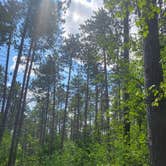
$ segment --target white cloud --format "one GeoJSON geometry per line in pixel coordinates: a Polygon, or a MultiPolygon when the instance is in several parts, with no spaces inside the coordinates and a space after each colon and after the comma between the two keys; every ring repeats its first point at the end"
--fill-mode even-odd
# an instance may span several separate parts
{"type": "Polygon", "coordinates": [[[86,19],[90,18],[93,14],[93,10],[94,11],[103,6],[103,0],[72,0],[71,3],[70,7],[67,11],[64,17],[66,21],[65,25],[64,26],[66,33],[65,31],[65,35],[66,37],[68,33],[77,33],[79,30],[79,25],[83,23],[86,19]]]}
{"type": "MultiPolygon", "coordinates": [[[[21,59],[21,64],[19,64],[18,74],[19,72],[19,74],[23,74],[25,72],[26,60],[26,56],[22,56],[21,59]]],[[[15,68],[17,57],[18,56],[13,56],[12,61],[13,62],[11,66],[10,67],[10,72],[13,72],[15,68]]],[[[36,69],[37,67],[38,69],[38,65],[36,65],[33,63],[32,69],[36,69]]],[[[31,77],[34,77],[35,75],[35,74],[34,70],[32,70],[31,73],[31,77]]]]}
{"type": "Polygon", "coordinates": [[[75,13],[77,12],[73,13],[73,18],[74,22],[78,22],[81,18],[82,17],[78,14],[80,13],[75,13]]]}
{"type": "Polygon", "coordinates": [[[82,60],[75,58],[72,60],[79,65],[83,65],[84,64],[82,60]]]}
{"type": "MultiPolygon", "coordinates": [[[[18,56],[13,56],[12,61],[13,63],[10,67],[10,71],[13,71],[15,68],[17,57],[18,56]]],[[[19,67],[19,72],[23,72],[25,69],[25,64],[20,64],[19,67]]],[[[25,62],[25,58],[27,57],[23,56],[22,55],[21,61],[24,62],[25,62]]]]}
{"type": "Polygon", "coordinates": [[[31,110],[36,106],[36,101],[34,97],[34,92],[28,89],[27,93],[26,102],[27,106],[28,105],[31,110]]]}

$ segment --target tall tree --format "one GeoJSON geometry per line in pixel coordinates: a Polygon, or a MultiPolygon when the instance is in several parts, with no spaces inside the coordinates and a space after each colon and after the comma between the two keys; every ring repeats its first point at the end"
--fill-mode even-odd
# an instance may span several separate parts
{"type": "Polygon", "coordinates": [[[63,149],[64,142],[65,136],[66,127],[67,113],[68,105],[69,95],[70,85],[72,70],[73,63],[73,59],[75,56],[76,58],[78,54],[80,49],[79,41],[79,37],[77,34],[76,36],[72,35],[68,37],[70,38],[68,39],[66,39],[65,44],[63,48],[64,52],[62,53],[64,53],[64,57],[66,57],[68,62],[68,69],[69,67],[67,82],[66,91],[65,106],[64,111],[63,124],[62,128],[61,143],[61,149],[63,149]]]}
{"type": "MultiPolygon", "coordinates": [[[[19,137],[21,132],[25,109],[26,103],[26,99],[28,88],[32,66],[34,59],[35,53],[34,53],[37,41],[43,37],[44,39],[45,37],[48,42],[52,42],[52,40],[51,39],[55,38],[56,34],[56,29],[57,28],[53,29],[53,25],[57,25],[58,20],[57,13],[57,12],[55,14],[54,8],[53,8],[56,4],[51,1],[47,1],[47,9],[50,11],[45,11],[41,10],[43,9],[44,2],[38,3],[40,2],[36,2],[32,3],[31,0],[28,5],[29,6],[33,5],[34,6],[30,9],[31,11],[28,16],[32,18],[32,23],[30,19],[27,25],[29,28],[26,29],[29,31],[29,35],[31,38],[31,43],[29,51],[28,59],[26,65],[23,81],[22,86],[20,102],[18,106],[18,110],[16,116],[14,129],[10,151],[8,165],[14,165],[15,163],[17,151],[18,141],[19,143],[19,137]],[[41,21],[39,15],[38,16],[39,12],[41,14],[45,14],[45,19],[41,21]],[[41,27],[40,31],[37,29],[39,25],[43,25],[43,30],[41,27]],[[54,21],[56,22],[49,21],[53,18],[57,19],[54,21]],[[31,50],[33,47],[33,53],[31,57],[31,50]],[[48,28],[48,23],[50,23],[50,25],[48,28]],[[50,34],[52,34],[51,38],[50,35],[50,34]],[[35,21],[37,21],[37,25],[36,23],[35,21]]],[[[45,138],[46,125],[48,109],[49,107],[49,96],[50,88],[48,85],[48,88],[45,112],[46,112],[44,121],[43,138],[45,138]]],[[[60,10],[57,7],[57,11],[60,10]]]]}
{"type": "Polygon", "coordinates": [[[7,83],[8,77],[8,73],[9,59],[11,47],[12,42],[12,38],[15,28],[16,30],[17,21],[18,23],[20,13],[17,11],[21,10],[21,3],[16,1],[10,1],[10,0],[6,2],[4,8],[6,9],[7,13],[5,14],[8,19],[7,21],[7,25],[9,26],[7,33],[7,39],[6,43],[7,47],[6,62],[5,67],[5,72],[4,83],[3,96],[1,112],[3,113],[4,111],[6,99],[7,83]]]}
{"type": "Polygon", "coordinates": [[[20,45],[19,47],[18,54],[15,67],[12,80],[11,87],[9,91],[8,97],[7,99],[6,106],[4,110],[4,112],[1,123],[0,124],[0,143],[2,142],[2,138],[6,127],[7,118],[8,114],[11,104],[12,98],[13,98],[14,88],[16,81],[19,65],[21,61],[21,59],[24,43],[26,35],[28,22],[29,18],[29,14],[30,10],[29,12],[30,9],[28,9],[27,14],[27,18],[26,16],[25,20],[22,33],[21,38],[20,45]]]}
{"type": "Polygon", "coordinates": [[[145,87],[147,91],[148,95],[146,100],[147,102],[147,112],[148,124],[149,144],[151,161],[151,165],[154,166],[164,166],[166,162],[165,154],[166,152],[166,120],[165,122],[166,114],[166,104],[163,98],[159,100],[158,104],[154,107],[153,103],[158,96],[155,96],[153,92],[153,88],[161,93],[162,93],[160,89],[160,85],[163,81],[163,72],[162,67],[160,61],[161,60],[160,55],[159,31],[158,24],[158,15],[156,11],[151,9],[153,9],[157,8],[157,4],[156,0],[152,0],[150,1],[146,1],[146,6],[145,4],[146,9],[144,17],[145,17],[147,26],[148,26],[147,35],[144,40],[144,65],[145,83],[145,87]]]}
{"type": "MultiPolygon", "coordinates": [[[[128,79],[129,71],[129,29],[130,31],[129,24],[129,5],[130,5],[129,1],[125,1],[124,6],[125,9],[123,10],[125,11],[124,14],[125,16],[123,21],[123,25],[124,33],[123,31],[124,43],[123,45],[124,49],[123,55],[124,61],[124,72],[123,74],[127,76],[124,78],[123,93],[123,97],[124,103],[128,102],[129,98],[129,93],[127,91],[128,81],[129,77],[128,79]]],[[[126,103],[126,105],[125,107],[124,105],[124,134],[126,138],[126,143],[129,144],[130,144],[130,122],[129,113],[129,109],[127,105],[126,103]]]]}

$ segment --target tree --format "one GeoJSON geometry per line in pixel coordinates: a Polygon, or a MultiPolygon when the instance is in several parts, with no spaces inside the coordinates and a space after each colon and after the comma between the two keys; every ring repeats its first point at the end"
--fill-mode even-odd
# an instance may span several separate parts
{"type": "MultiPolygon", "coordinates": [[[[7,53],[6,57],[5,72],[4,82],[3,95],[2,106],[1,110],[2,114],[3,114],[5,106],[6,98],[7,83],[8,77],[8,72],[9,60],[10,52],[12,41],[13,34],[16,28],[17,22],[18,22],[20,13],[17,11],[21,10],[21,3],[16,1],[10,1],[10,0],[6,2],[4,8],[6,11],[6,12],[5,16],[7,17],[6,23],[8,27],[4,28],[7,29],[6,34],[7,32],[6,37],[7,53]]],[[[4,35],[4,33],[1,34],[4,35]]]]}
{"type": "Polygon", "coordinates": [[[147,106],[148,130],[149,138],[149,144],[151,161],[151,165],[156,166],[164,166],[166,162],[165,156],[166,150],[166,141],[165,143],[166,135],[165,133],[166,129],[166,122],[165,124],[166,111],[165,113],[166,104],[163,98],[161,98],[157,104],[158,105],[153,105],[153,102],[159,97],[154,95],[152,88],[153,90],[153,88],[160,93],[162,93],[160,90],[160,85],[163,81],[163,72],[162,67],[160,61],[161,57],[160,56],[160,49],[158,25],[158,15],[155,11],[151,11],[151,8],[155,9],[157,4],[158,3],[155,0],[151,1],[146,1],[146,6],[147,10],[145,12],[146,25],[148,26],[147,34],[144,40],[144,63],[145,83],[145,87],[147,91],[147,100],[146,98],[147,106]]]}
{"type": "Polygon", "coordinates": [[[164,155],[166,151],[165,140],[165,110],[166,105],[165,101],[166,91],[165,76],[166,72],[165,63],[166,59],[165,54],[165,37],[164,2],[152,0],[149,1],[109,0],[104,1],[106,9],[102,8],[94,12],[93,16],[87,20],[81,25],[79,34],[70,34],[65,37],[61,36],[62,29],[62,12],[69,6],[70,1],[63,2],[48,0],[36,0],[16,1],[9,0],[0,2],[0,40],[1,48],[7,52],[6,64],[2,63],[5,67],[0,68],[0,99],[3,106],[2,111],[3,112],[0,125],[0,138],[1,142],[0,149],[0,164],[9,166],[20,165],[39,165],[43,166],[62,165],[150,165],[165,165],[164,155]],[[12,58],[17,51],[17,60],[13,75],[11,86],[7,87],[8,70],[8,62],[9,52],[12,58]],[[147,142],[147,130],[149,134],[149,152],[147,142]],[[138,26],[134,37],[133,30],[134,26],[138,26]],[[19,73],[20,68],[22,72],[22,66],[24,66],[23,72],[19,73]],[[7,42],[11,36],[11,42],[7,42]],[[17,11],[17,7],[21,10],[17,11]]]}
{"type": "MultiPolygon", "coordinates": [[[[24,37],[22,39],[22,45],[21,47],[23,48],[26,32],[30,31],[29,32],[29,36],[31,37],[31,41],[29,50],[29,54],[27,59],[25,71],[23,80],[21,93],[20,100],[18,107],[18,110],[16,116],[14,129],[10,151],[8,165],[13,165],[15,164],[17,149],[19,138],[21,132],[24,115],[26,103],[26,99],[28,88],[32,66],[34,59],[35,56],[36,42],[42,38],[42,37],[47,39],[46,40],[51,42],[53,40],[49,40],[56,36],[55,33],[55,29],[53,29],[53,25],[57,25],[57,21],[58,19],[54,22],[50,22],[50,21],[53,17],[57,18],[54,12],[54,8],[52,7],[56,5],[55,4],[51,2],[47,2],[48,6],[47,8],[51,10],[49,12],[45,11],[45,17],[46,15],[45,21],[42,21],[38,20],[39,22],[40,23],[36,24],[36,18],[38,18],[38,12],[40,13],[41,12],[41,8],[43,8],[43,4],[41,4],[37,2],[35,2],[33,6],[33,8],[29,9],[28,14],[27,13],[28,20],[26,20],[24,37]],[[39,33],[37,30],[37,26],[39,26],[39,24],[43,25],[44,27],[39,33]],[[47,20],[50,24],[49,28],[47,22],[47,20]],[[33,52],[31,56],[31,51],[33,48],[33,52]],[[32,22],[28,19],[32,18],[32,22]],[[40,32],[41,33],[43,34],[41,36],[40,32]],[[51,38],[50,34],[52,34],[51,38]]],[[[20,62],[22,50],[20,50],[20,53],[17,59],[15,71],[13,78],[13,83],[14,85],[17,76],[18,68],[20,62]]],[[[48,89],[46,114],[44,122],[45,126],[44,127],[44,132],[45,134],[46,126],[46,121],[49,103],[49,87],[48,89]]],[[[8,101],[4,118],[2,122],[6,123],[6,119],[10,105],[10,101],[9,99],[8,101]]],[[[30,8],[32,2],[30,1],[28,5],[28,8],[30,8]]],[[[11,88],[11,95],[13,93],[11,88]]]]}
{"type": "Polygon", "coordinates": [[[1,75],[0,80],[0,88],[1,86],[0,91],[0,101],[3,100],[3,81],[4,75],[3,68],[4,67],[0,66],[0,77],[1,75]]]}
{"type": "Polygon", "coordinates": [[[29,17],[29,9],[28,11],[27,18],[25,19],[22,35],[21,34],[21,39],[19,47],[17,59],[16,64],[13,75],[13,77],[11,85],[8,96],[6,104],[2,118],[0,125],[0,143],[2,142],[2,138],[5,130],[7,119],[7,117],[10,107],[13,95],[14,88],[16,81],[16,79],[18,71],[19,66],[21,59],[23,48],[25,38],[27,30],[27,25],[29,17]]]}
{"type": "Polygon", "coordinates": [[[86,38],[89,38],[91,43],[94,45],[96,45],[97,50],[98,50],[103,53],[100,53],[100,58],[97,60],[102,62],[99,63],[102,63],[104,67],[103,66],[104,81],[103,79],[104,89],[104,96],[103,109],[103,113],[102,117],[107,116],[107,125],[104,127],[103,125],[103,130],[105,130],[109,131],[109,115],[108,117],[109,111],[109,95],[108,74],[108,70],[109,58],[110,60],[108,53],[109,48],[108,41],[111,42],[112,39],[113,41],[112,35],[111,22],[107,12],[103,9],[100,9],[99,11],[95,13],[95,15],[90,19],[85,22],[85,24],[81,25],[81,29],[83,33],[86,33],[88,37],[86,38]]]}
{"type": "Polygon", "coordinates": [[[79,41],[79,37],[78,35],[74,36],[75,35],[72,35],[68,37],[70,38],[65,40],[65,44],[63,48],[64,52],[63,51],[64,55],[64,58],[66,58],[68,65],[69,70],[68,73],[67,83],[66,90],[65,105],[64,112],[63,123],[61,139],[61,149],[63,149],[65,135],[66,125],[67,114],[68,104],[69,94],[70,86],[71,76],[73,60],[74,57],[78,57],[77,56],[79,52],[78,52],[80,49],[79,41]]]}

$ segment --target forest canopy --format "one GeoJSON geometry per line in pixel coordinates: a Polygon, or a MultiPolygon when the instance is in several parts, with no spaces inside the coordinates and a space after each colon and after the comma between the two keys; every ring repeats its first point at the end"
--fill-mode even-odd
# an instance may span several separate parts
{"type": "MultiPolygon", "coordinates": [[[[76,25],[72,24],[73,31],[66,33],[64,26],[67,19],[66,15],[74,0],[0,0],[0,166],[126,166],[166,166],[166,83],[165,79],[166,73],[166,0],[104,0],[103,7],[94,10],[93,15],[80,24],[78,32],[73,32],[76,25]]],[[[83,0],[76,3],[92,3],[92,1],[83,0]]],[[[77,16],[77,20],[82,17],[77,16]]]]}

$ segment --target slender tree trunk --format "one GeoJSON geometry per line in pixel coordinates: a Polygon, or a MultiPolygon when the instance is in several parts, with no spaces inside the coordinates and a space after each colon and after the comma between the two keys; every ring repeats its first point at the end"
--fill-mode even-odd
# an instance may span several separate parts
{"type": "Polygon", "coordinates": [[[71,126],[70,131],[70,138],[73,142],[74,140],[74,121],[71,117],[70,122],[70,128],[71,126]]]}
{"type": "MultiPolygon", "coordinates": [[[[151,165],[154,166],[165,166],[166,164],[166,156],[165,158],[166,150],[166,104],[165,99],[161,99],[158,104],[160,105],[156,107],[152,105],[152,103],[155,99],[156,98],[153,94],[149,89],[152,85],[153,85],[156,90],[160,90],[160,84],[163,80],[163,74],[162,67],[160,61],[160,48],[159,44],[158,25],[158,18],[157,13],[154,13],[154,17],[150,19],[146,17],[146,21],[148,26],[148,34],[146,38],[144,40],[144,65],[145,83],[145,87],[148,92],[147,103],[147,111],[148,127],[149,141],[150,155],[151,165]]],[[[146,10],[148,10],[151,14],[151,5],[152,3],[155,7],[156,5],[156,0],[152,0],[148,1],[145,2],[147,2],[147,6],[146,10]]]]}
{"type": "MultiPolygon", "coordinates": [[[[99,129],[100,131],[99,126],[99,111],[98,108],[99,110],[98,105],[99,100],[98,102],[99,98],[99,87],[98,83],[96,83],[95,88],[95,130],[96,134],[95,132],[96,136],[96,138],[99,142],[100,138],[100,132],[99,129]]],[[[98,68],[96,64],[95,68],[95,72],[96,78],[95,78],[97,82],[98,71],[98,68]]]]}
{"type": "MultiPolygon", "coordinates": [[[[95,88],[95,126],[96,132],[98,129],[98,104],[99,90],[98,83],[96,83],[95,88]]],[[[96,64],[95,69],[96,80],[97,82],[98,69],[96,64]]]]}
{"type": "Polygon", "coordinates": [[[72,59],[70,60],[69,69],[68,79],[66,93],[65,106],[64,111],[63,124],[62,128],[61,141],[61,148],[63,151],[64,141],[65,135],[66,125],[67,115],[68,101],[69,96],[70,82],[71,78],[72,64],[72,59]]]}
{"type": "Polygon", "coordinates": [[[77,110],[75,105],[72,111],[73,113],[74,111],[74,119],[71,118],[71,139],[72,141],[76,141],[77,134],[76,131],[76,126],[77,120],[76,122],[77,114],[77,110]]]}
{"type": "Polygon", "coordinates": [[[74,129],[73,140],[76,141],[77,141],[77,137],[78,139],[77,134],[78,134],[77,131],[77,115],[78,117],[77,112],[77,107],[75,107],[74,110],[74,129]]]}
{"type": "Polygon", "coordinates": [[[50,88],[48,84],[47,94],[46,103],[46,107],[44,113],[43,120],[44,118],[43,123],[42,136],[41,141],[41,145],[44,145],[45,143],[46,133],[47,123],[47,119],[49,106],[49,102],[50,94],[49,96],[50,90],[50,88]]]}
{"type": "Polygon", "coordinates": [[[117,62],[116,71],[118,75],[118,78],[116,83],[117,87],[117,91],[116,89],[117,93],[116,91],[117,97],[117,102],[116,106],[117,108],[117,112],[115,113],[116,115],[115,114],[115,119],[117,119],[117,121],[121,121],[123,116],[122,115],[122,111],[120,107],[121,103],[121,83],[120,74],[121,76],[120,70],[119,55],[119,53],[121,52],[117,51],[116,62],[117,62]]]}
{"type": "Polygon", "coordinates": [[[58,114],[59,116],[57,117],[60,117],[58,120],[58,131],[60,135],[61,132],[61,117],[59,112],[58,114]]]}
{"type": "Polygon", "coordinates": [[[118,88],[117,92],[118,90],[117,94],[118,92],[117,99],[117,105],[118,111],[117,120],[121,121],[122,117],[122,114],[120,106],[121,104],[121,87],[120,80],[118,80],[118,86],[117,90],[118,88]]]}
{"type": "Polygon", "coordinates": [[[109,122],[110,124],[109,109],[109,101],[108,86],[108,79],[107,64],[107,57],[105,49],[103,49],[104,61],[104,87],[105,85],[104,98],[105,103],[104,106],[106,107],[104,107],[107,117],[107,124],[106,129],[109,133],[109,127],[110,129],[109,122]]]}
{"type": "Polygon", "coordinates": [[[78,84],[77,91],[77,111],[76,124],[76,141],[78,141],[80,137],[80,83],[79,78],[77,84],[78,84]]]}
{"type": "Polygon", "coordinates": [[[103,87],[101,87],[100,92],[100,129],[102,132],[103,133],[105,129],[104,124],[104,112],[105,114],[104,109],[104,104],[105,104],[103,99],[104,97],[103,90],[104,92],[103,87]]]}
{"type": "MultiPolygon", "coordinates": [[[[34,63],[35,52],[35,48],[36,46],[34,42],[32,57],[31,58],[30,65],[29,67],[27,76],[26,81],[25,89],[23,99],[21,110],[20,114],[20,118],[19,120],[20,122],[18,128],[18,132],[17,136],[18,134],[16,145],[18,148],[19,137],[20,139],[21,134],[21,130],[23,125],[24,115],[26,105],[26,101],[28,89],[30,78],[31,73],[32,69],[33,61],[34,63]]],[[[17,148],[16,149],[16,154],[17,152],[17,148]]]]}
{"type": "Polygon", "coordinates": [[[1,112],[3,115],[5,106],[6,98],[6,94],[7,86],[8,72],[9,61],[10,51],[11,46],[12,32],[10,32],[9,37],[8,41],[9,39],[7,46],[8,44],[7,53],[6,61],[5,70],[4,85],[3,94],[2,105],[1,112]]]}
{"type": "MultiPolygon", "coordinates": [[[[125,13],[125,17],[123,22],[124,26],[124,51],[123,55],[124,63],[124,76],[125,76],[123,84],[123,99],[124,103],[128,103],[127,102],[129,99],[129,93],[127,92],[128,80],[129,66],[129,45],[128,47],[129,43],[129,9],[128,11],[129,6],[129,2],[125,2],[126,11],[125,13]]],[[[125,140],[127,144],[130,144],[130,123],[129,114],[129,110],[128,106],[124,106],[123,113],[124,111],[124,137],[126,138],[125,140]]]]}
{"type": "Polygon", "coordinates": [[[87,73],[86,84],[86,88],[85,101],[85,105],[84,120],[84,139],[86,142],[87,132],[88,132],[87,129],[87,122],[88,116],[89,102],[89,79],[90,75],[89,70],[89,64],[87,64],[87,73]]]}
{"type": "Polygon", "coordinates": [[[28,18],[27,16],[27,19],[26,19],[22,35],[20,45],[18,54],[16,63],[13,75],[13,77],[10,90],[8,96],[5,109],[4,108],[4,113],[2,117],[2,120],[0,126],[0,144],[1,144],[4,133],[6,126],[7,118],[8,114],[11,104],[12,99],[14,94],[14,89],[16,81],[16,79],[18,71],[19,66],[21,59],[23,48],[25,38],[27,30],[28,18]]]}
{"type": "Polygon", "coordinates": [[[98,84],[96,84],[95,87],[95,131],[96,129],[97,138],[99,138],[99,128],[98,121],[99,123],[98,116],[99,116],[98,111],[98,103],[99,91],[98,84]]]}
{"type": "Polygon", "coordinates": [[[40,145],[42,145],[43,133],[44,117],[44,113],[45,111],[44,104],[42,109],[41,107],[40,114],[40,119],[41,117],[40,122],[40,127],[39,140],[40,145]]]}
{"type": "Polygon", "coordinates": [[[15,164],[16,156],[17,152],[17,148],[20,132],[19,132],[21,129],[21,124],[23,116],[22,113],[23,109],[22,111],[22,105],[24,104],[24,100],[25,92],[24,92],[26,85],[28,70],[31,54],[32,46],[33,46],[33,42],[31,42],[31,44],[28,55],[27,59],[26,66],[23,79],[22,88],[21,87],[20,101],[18,105],[18,110],[16,116],[14,127],[14,133],[13,131],[12,141],[10,149],[8,164],[8,166],[14,166],[15,164]]]}
{"type": "Polygon", "coordinates": [[[56,114],[56,111],[55,113],[56,109],[55,110],[56,102],[56,95],[55,97],[56,93],[56,78],[54,78],[54,83],[53,98],[52,113],[52,117],[51,132],[50,147],[50,156],[52,154],[54,149],[54,145],[55,131],[55,120],[56,116],[55,118],[56,114]]]}

